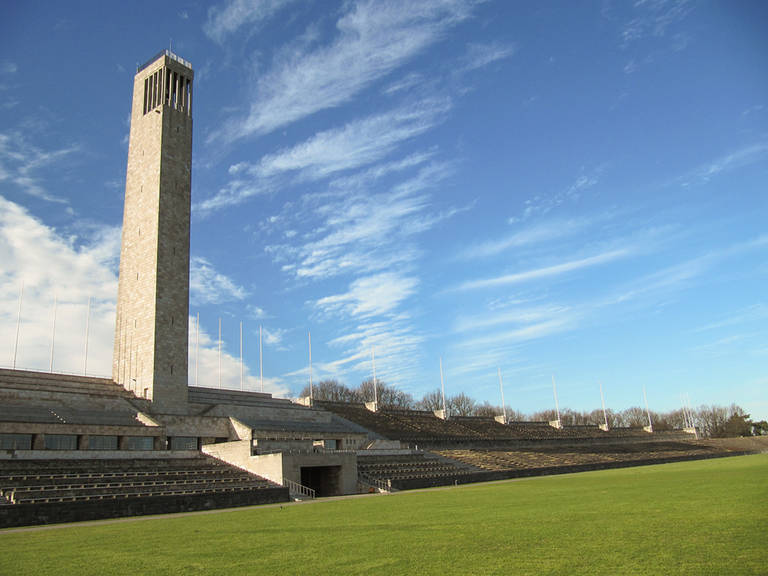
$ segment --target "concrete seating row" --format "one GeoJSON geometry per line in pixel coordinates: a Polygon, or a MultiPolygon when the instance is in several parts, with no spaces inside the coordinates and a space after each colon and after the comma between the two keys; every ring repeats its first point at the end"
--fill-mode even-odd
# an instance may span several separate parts
{"type": "Polygon", "coordinates": [[[446,420],[437,417],[429,411],[389,408],[385,407],[375,412],[369,410],[362,404],[338,402],[316,402],[317,406],[334,413],[376,434],[392,440],[398,440],[411,443],[446,442],[456,441],[460,442],[504,440],[598,439],[612,438],[641,437],[647,434],[642,428],[617,428],[606,431],[601,430],[596,426],[565,426],[559,429],[552,427],[546,422],[513,422],[503,424],[490,417],[453,417],[446,420]]]}
{"type": "Polygon", "coordinates": [[[227,465],[207,456],[198,458],[107,460],[2,461],[2,472],[0,476],[0,495],[14,504],[77,501],[99,498],[125,498],[164,494],[174,494],[190,492],[199,494],[224,490],[250,490],[276,487],[273,483],[238,468],[227,465]]]}
{"type": "Polygon", "coordinates": [[[716,451],[708,447],[691,443],[677,443],[649,442],[641,444],[617,444],[605,445],[565,446],[561,449],[555,448],[547,448],[524,450],[475,450],[449,449],[436,451],[441,455],[486,470],[510,470],[557,467],[563,467],[575,465],[656,460],[706,455],[716,451]]]}
{"type": "Polygon", "coordinates": [[[133,398],[133,394],[116,384],[110,379],[73,375],[59,374],[44,372],[0,369],[0,383],[4,389],[31,392],[35,393],[48,392],[56,394],[63,392],[96,396],[106,396],[124,398],[133,398]]]}
{"type": "Polygon", "coordinates": [[[462,465],[461,463],[439,458],[431,454],[421,453],[422,454],[404,455],[372,456],[358,455],[358,474],[364,478],[370,478],[382,481],[393,481],[417,478],[433,478],[459,476],[475,472],[479,470],[473,466],[462,465]]]}
{"type": "MultiPolygon", "coordinates": [[[[238,492],[249,492],[260,487],[251,485],[233,486],[219,486],[213,487],[205,485],[201,486],[187,486],[183,488],[176,487],[165,489],[159,487],[152,490],[131,491],[119,492],[113,491],[96,494],[92,493],[86,494],[82,493],[72,494],[51,494],[43,496],[26,496],[20,495],[12,499],[11,505],[16,504],[43,504],[69,502],[82,502],[104,500],[114,500],[163,496],[199,495],[238,492]]],[[[274,488],[275,484],[270,484],[268,488],[274,488]]]]}

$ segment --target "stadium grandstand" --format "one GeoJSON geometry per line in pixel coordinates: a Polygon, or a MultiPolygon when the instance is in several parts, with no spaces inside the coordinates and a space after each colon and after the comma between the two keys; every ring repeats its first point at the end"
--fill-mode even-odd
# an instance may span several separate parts
{"type": "Polygon", "coordinates": [[[641,428],[602,429],[597,426],[562,426],[544,422],[512,422],[486,417],[446,417],[445,412],[394,408],[370,404],[278,399],[263,393],[188,385],[188,326],[189,308],[189,234],[193,72],[190,64],[166,49],[138,69],[134,83],[112,375],[111,379],[0,368],[0,528],[4,527],[252,505],[308,498],[374,492],[719,456],[740,452],[738,446],[697,441],[683,431],[655,432],[641,428]]]}

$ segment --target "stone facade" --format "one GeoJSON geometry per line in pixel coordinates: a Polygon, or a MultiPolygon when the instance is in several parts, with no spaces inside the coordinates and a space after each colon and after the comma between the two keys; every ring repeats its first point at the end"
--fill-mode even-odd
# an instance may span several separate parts
{"type": "Polygon", "coordinates": [[[116,325],[113,360],[113,380],[136,395],[150,400],[156,413],[184,413],[187,408],[190,212],[191,200],[192,117],[191,113],[193,72],[190,65],[168,51],[164,52],[137,71],[134,82],[121,252],[116,325]]]}

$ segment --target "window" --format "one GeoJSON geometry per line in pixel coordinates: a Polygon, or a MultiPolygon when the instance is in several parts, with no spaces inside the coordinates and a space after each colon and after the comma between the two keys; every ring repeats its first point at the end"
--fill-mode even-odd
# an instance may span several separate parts
{"type": "Polygon", "coordinates": [[[197,450],[198,446],[197,437],[170,437],[170,450],[197,450]]]}
{"type": "Polygon", "coordinates": [[[0,434],[0,450],[31,450],[32,446],[32,434],[0,434]]]}
{"type": "Polygon", "coordinates": [[[154,441],[153,437],[127,436],[123,438],[123,450],[133,450],[137,451],[146,450],[153,450],[154,445],[154,441]]]}
{"type": "Polygon", "coordinates": [[[44,434],[44,448],[47,450],[77,450],[77,435],[44,434]]]}
{"type": "Polygon", "coordinates": [[[117,436],[90,436],[88,440],[88,450],[118,450],[118,440],[117,436]]]}

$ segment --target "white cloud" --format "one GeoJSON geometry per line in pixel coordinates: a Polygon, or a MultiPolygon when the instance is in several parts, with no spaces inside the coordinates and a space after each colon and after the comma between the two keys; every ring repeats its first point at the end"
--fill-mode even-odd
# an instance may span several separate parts
{"type": "Polygon", "coordinates": [[[499,239],[476,244],[468,247],[460,253],[460,257],[468,259],[491,257],[515,248],[546,243],[578,233],[591,225],[592,221],[585,219],[572,219],[568,220],[553,220],[524,229],[499,239]]]}
{"type": "Polygon", "coordinates": [[[692,331],[695,333],[716,330],[723,328],[736,326],[756,322],[764,323],[768,317],[768,305],[762,303],[758,303],[736,311],[730,314],[726,318],[703,325],[692,331]]]}
{"type": "Polygon", "coordinates": [[[470,290],[501,287],[557,276],[582,269],[603,264],[632,255],[631,249],[617,249],[588,257],[570,261],[555,265],[485,279],[468,281],[458,286],[458,290],[470,290]]]}
{"type": "Polygon", "coordinates": [[[367,165],[379,160],[391,152],[396,146],[425,132],[434,126],[450,107],[450,102],[443,101],[423,101],[417,104],[351,122],[340,128],[322,132],[289,150],[265,156],[251,172],[266,177],[290,171],[300,171],[308,178],[314,180],[327,177],[337,172],[367,165]]]}
{"type": "Polygon", "coordinates": [[[31,144],[21,131],[16,131],[0,133],[0,182],[4,181],[14,184],[28,194],[47,201],[67,204],[66,200],[51,194],[45,189],[43,172],[47,168],[55,165],[79,149],[77,145],[53,150],[44,150],[31,144]]]}
{"type": "Polygon", "coordinates": [[[650,36],[663,37],[673,25],[685,19],[693,8],[687,0],[642,0],[634,3],[634,9],[637,15],[625,25],[621,33],[622,46],[626,48],[631,44],[644,39],[650,36]]]}
{"type": "MultiPolygon", "coordinates": [[[[228,342],[222,341],[222,350],[219,356],[219,340],[211,336],[203,328],[199,332],[199,341],[195,325],[195,318],[190,317],[188,379],[190,386],[197,385],[203,387],[251,391],[261,391],[261,380],[258,373],[258,351],[256,351],[256,363],[255,370],[256,374],[252,374],[248,362],[245,358],[242,365],[242,381],[241,378],[241,364],[239,354],[239,342],[234,342],[235,353],[228,352],[228,342]]],[[[280,377],[267,377],[266,370],[263,385],[264,392],[272,394],[276,396],[285,397],[289,396],[289,389],[280,377]]],[[[255,344],[251,345],[252,350],[257,350],[258,343],[255,339],[255,344]]],[[[246,350],[244,354],[246,358],[254,356],[246,350]]]]}
{"type": "Polygon", "coordinates": [[[257,164],[239,163],[230,167],[229,172],[233,179],[213,197],[194,207],[203,213],[241,203],[249,197],[270,192],[278,188],[278,178],[285,178],[293,175],[300,179],[316,180],[329,177],[341,172],[360,168],[378,161],[393,152],[397,146],[427,131],[443,119],[450,106],[450,102],[446,100],[428,100],[415,104],[350,122],[342,127],[320,132],[304,142],[289,149],[264,156],[257,164]]]}
{"type": "Polygon", "coordinates": [[[440,39],[453,26],[470,16],[471,4],[458,0],[427,0],[419,2],[358,2],[337,21],[338,36],[329,44],[310,53],[302,47],[283,51],[274,63],[273,68],[259,78],[257,95],[246,118],[233,119],[222,130],[212,135],[212,139],[232,141],[251,134],[264,134],[321,110],[338,106],[346,102],[368,85],[391,72],[440,39]]]}
{"type": "Polygon", "coordinates": [[[392,272],[385,272],[354,280],[346,293],[329,296],[320,299],[315,302],[315,306],[325,314],[341,313],[360,318],[367,318],[373,316],[379,316],[391,313],[405,300],[414,293],[419,281],[414,277],[392,272]]]}
{"type": "MultiPolygon", "coordinates": [[[[238,31],[241,27],[246,26],[252,32],[284,8],[296,0],[231,0],[222,6],[212,6],[208,12],[208,18],[203,27],[204,32],[214,41],[221,44],[231,35],[238,31]]],[[[181,16],[185,19],[189,16],[181,16]]],[[[181,14],[186,15],[186,11],[181,14]]]]}
{"type": "Polygon", "coordinates": [[[460,346],[467,348],[482,348],[495,345],[499,345],[508,346],[519,343],[542,338],[571,329],[573,320],[569,317],[564,316],[556,318],[551,318],[544,321],[526,325],[516,329],[480,336],[461,342],[460,346]]]}
{"type": "Polygon", "coordinates": [[[191,258],[190,265],[190,298],[192,303],[197,305],[214,304],[236,300],[243,300],[247,295],[247,291],[242,287],[238,285],[228,277],[215,270],[212,264],[203,257],[196,256],[191,258]]]}
{"type": "Polygon", "coordinates": [[[370,373],[372,368],[371,361],[371,350],[375,349],[377,377],[391,384],[412,385],[418,377],[424,337],[415,330],[410,318],[404,314],[397,314],[383,320],[374,319],[357,323],[341,336],[330,341],[328,345],[340,351],[341,359],[322,365],[328,374],[338,377],[348,372],[370,373]]]}
{"type": "Polygon", "coordinates": [[[532,324],[551,320],[569,314],[570,310],[568,307],[553,304],[526,308],[518,307],[503,311],[495,310],[491,313],[477,316],[459,316],[454,325],[456,331],[461,332],[483,330],[507,324],[532,324]]]}
{"type": "Polygon", "coordinates": [[[368,274],[414,261],[422,253],[412,238],[456,214],[456,208],[430,214],[431,199],[424,188],[438,186],[452,171],[451,165],[435,162],[419,165],[427,156],[417,156],[380,166],[355,176],[334,181],[331,194],[307,195],[302,199],[302,210],[291,204],[272,223],[287,229],[309,229],[307,233],[284,239],[287,243],[267,245],[266,250],[276,263],[283,263],[283,270],[301,278],[321,279],[351,273],[368,274]],[[369,180],[378,178],[385,173],[396,173],[401,179],[390,192],[374,193],[368,190],[369,180]],[[419,168],[413,173],[404,174],[410,168],[419,168]]]}
{"type": "Polygon", "coordinates": [[[760,142],[740,148],[700,166],[688,174],[677,180],[684,186],[694,184],[705,184],[718,175],[754,164],[762,160],[768,153],[768,142],[760,142]]]}
{"type": "Polygon", "coordinates": [[[16,73],[19,67],[14,63],[9,61],[0,62],[0,75],[10,75],[16,73]]]}
{"type": "Polygon", "coordinates": [[[588,173],[582,173],[567,187],[553,194],[538,194],[526,200],[524,204],[525,208],[520,216],[514,216],[509,219],[510,223],[525,221],[534,216],[545,215],[554,209],[569,202],[573,202],[579,199],[585,191],[597,185],[604,168],[603,166],[599,166],[588,173]]]}
{"type": "Polygon", "coordinates": [[[412,72],[405,75],[405,76],[394,81],[383,90],[385,94],[391,95],[407,91],[424,83],[424,79],[423,74],[412,72]]]}
{"type": "Polygon", "coordinates": [[[120,231],[110,226],[92,231],[88,238],[64,237],[29,214],[28,210],[0,196],[0,336],[0,365],[12,365],[15,346],[19,291],[23,281],[24,285],[21,327],[16,362],[17,368],[49,370],[54,315],[54,299],[57,299],[54,371],[82,373],[85,363],[85,333],[88,297],[92,298],[89,324],[88,355],[88,374],[108,376],[111,372],[112,345],[114,329],[117,282],[115,263],[119,255],[120,231]]]}
{"type": "Polygon", "coordinates": [[[494,62],[511,57],[515,52],[515,46],[498,43],[490,44],[469,44],[467,53],[464,59],[465,64],[463,70],[468,71],[482,68],[494,62]]]}

